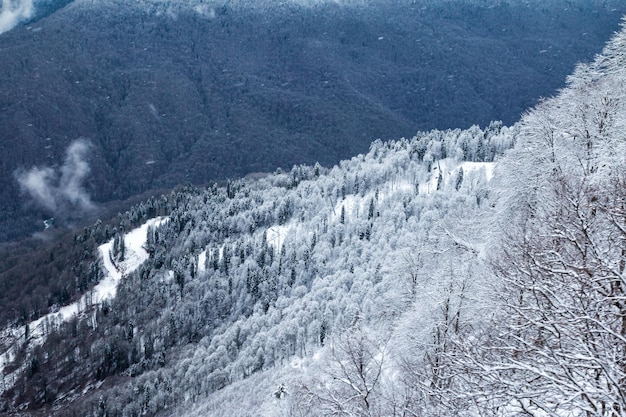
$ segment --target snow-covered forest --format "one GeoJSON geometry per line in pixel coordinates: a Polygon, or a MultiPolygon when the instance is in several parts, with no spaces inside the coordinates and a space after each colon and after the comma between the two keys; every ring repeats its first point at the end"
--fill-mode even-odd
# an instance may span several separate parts
{"type": "Polygon", "coordinates": [[[1,411],[25,415],[162,416],[600,416],[626,416],[626,28],[615,36],[593,63],[579,65],[560,94],[539,104],[511,128],[495,122],[485,128],[423,132],[410,139],[373,143],[368,153],[346,160],[331,169],[305,165],[202,189],[189,187],[138,206],[120,216],[118,229],[105,233],[100,223],[75,236],[75,245],[94,239],[112,248],[103,252],[102,262],[123,262],[126,244],[123,236],[166,210],[169,220],[146,228],[144,248],[149,258],[120,280],[116,296],[50,329],[43,344],[30,344],[27,333],[20,340],[14,364],[4,364],[1,411]]]}

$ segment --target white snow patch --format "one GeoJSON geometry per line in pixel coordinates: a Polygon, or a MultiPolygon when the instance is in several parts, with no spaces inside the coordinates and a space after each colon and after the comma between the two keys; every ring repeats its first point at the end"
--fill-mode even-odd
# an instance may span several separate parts
{"type": "Polygon", "coordinates": [[[295,224],[291,223],[286,225],[273,226],[267,229],[266,234],[266,238],[267,244],[274,247],[278,251],[280,251],[285,241],[285,239],[294,229],[294,225],[295,224]]]}
{"type": "Polygon", "coordinates": [[[197,258],[198,271],[201,275],[206,272],[206,266],[207,260],[212,263],[215,259],[216,253],[217,252],[217,261],[222,262],[224,250],[226,243],[223,243],[218,249],[212,248],[207,249],[207,248],[200,253],[197,258]]]}
{"type": "Polygon", "coordinates": [[[493,175],[495,166],[495,162],[464,162],[459,165],[464,170],[464,174],[466,173],[484,170],[485,177],[488,182],[493,178],[493,175]]]}
{"type": "Polygon", "coordinates": [[[351,219],[358,216],[362,209],[363,199],[358,195],[346,195],[344,199],[337,202],[334,208],[333,215],[331,217],[331,221],[339,221],[341,217],[342,209],[345,215],[345,220],[351,219]]]}
{"type": "Polygon", "coordinates": [[[207,253],[207,251],[205,250],[198,255],[198,261],[197,263],[198,267],[198,272],[203,275],[206,271],[206,266],[205,268],[207,253]]]}
{"type": "Polygon", "coordinates": [[[172,282],[174,279],[174,271],[172,270],[168,270],[164,276],[163,278],[163,282],[172,282]]]}
{"type": "Polygon", "coordinates": [[[418,188],[419,194],[426,195],[430,194],[436,191],[437,187],[438,177],[439,171],[438,167],[432,167],[431,175],[428,181],[424,183],[420,183],[418,188]]]}
{"type": "Polygon", "coordinates": [[[113,240],[101,245],[98,249],[102,258],[105,270],[105,276],[93,290],[93,302],[97,304],[105,300],[115,296],[117,285],[123,275],[130,273],[138,268],[144,262],[148,259],[149,255],[145,248],[147,231],[150,226],[157,227],[167,222],[169,218],[160,217],[150,220],[140,227],[135,229],[124,235],[124,241],[126,249],[124,261],[114,263],[111,257],[111,252],[113,244],[113,240]]]}
{"type": "Polygon", "coordinates": [[[389,192],[413,192],[415,189],[415,185],[411,182],[405,179],[403,180],[396,181],[390,183],[390,187],[389,192]]]}
{"type": "Polygon", "coordinates": [[[495,163],[491,162],[468,162],[470,161],[459,162],[451,158],[447,158],[433,163],[429,180],[426,182],[419,184],[419,193],[427,195],[436,191],[440,173],[443,181],[443,187],[447,188],[451,187],[456,179],[460,169],[463,168],[464,180],[470,174],[478,174],[482,173],[487,182],[492,181],[495,163]]]}

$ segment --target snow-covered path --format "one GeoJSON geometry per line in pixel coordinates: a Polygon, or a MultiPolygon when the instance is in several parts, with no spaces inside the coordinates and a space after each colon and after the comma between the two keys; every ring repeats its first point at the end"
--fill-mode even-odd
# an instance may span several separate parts
{"type": "MultiPolygon", "coordinates": [[[[115,296],[118,284],[124,275],[132,272],[148,259],[149,255],[144,248],[146,241],[147,231],[150,226],[157,227],[167,222],[169,218],[160,217],[150,220],[141,226],[124,235],[124,240],[126,249],[124,261],[114,264],[109,253],[113,245],[113,240],[99,246],[98,251],[102,259],[104,276],[98,284],[89,292],[85,294],[77,301],[39,318],[24,326],[0,330],[0,337],[5,345],[11,345],[8,349],[0,355],[0,374],[2,374],[6,365],[14,359],[16,348],[28,331],[28,337],[31,347],[42,344],[51,327],[56,327],[63,323],[96,305],[115,296]]],[[[0,385],[0,393],[9,388],[4,383],[0,385]]]]}
{"type": "Polygon", "coordinates": [[[149,255],[144,248],[146,241],[147,231],[149,227],[158,227],[170,219],[160,217],[150,220],[140,227],[135,229],[124,235],[124,240],[126,249],[124,261],[114,264],[111,258],[110,254],[113,244],[113,240],[101,245],[98,249],[103,261],[105,276],[93,290],[93,302],[97,304],[107,299],[114,297],[116,292],[118,282],[124,275],[132,272],[148,259],[149,255]]]}

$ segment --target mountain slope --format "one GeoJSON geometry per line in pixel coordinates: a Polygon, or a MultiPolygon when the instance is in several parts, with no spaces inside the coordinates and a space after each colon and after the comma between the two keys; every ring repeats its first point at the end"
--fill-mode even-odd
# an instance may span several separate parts
{"type": "Polygon", "coordinates": [[[164,211],[169,220],[158,227],[145,227],[145,263],[121,279],[115,298],[57,326],[49,326],[44,345],[23,341],[3,373],[1,411],[17,415],[192,415],[361,415],[509,416],[584,415],[613,417],[625,414],[626,289],[626,202],[625,73],[624,61],[626,31],[623,27],[594,62],[578,66],[561,93],[530,110],[520,122],[509,128],[493,122],[488,127],[424,132],[410,139],[373,143],[368,152],[329,168],[305,165],[202,189],[189,187],[139,205],[119,217],[116,229],[99,223],[74,236],[73,251],[90,251],[94,241],[110,240],[114,260],[123,257],[127,233],[164,211]]]}
{"type": "Polygon", "coordinates": [[[25,352],[29,366],[5,394],[3,408],[28,414],[85,415],[332,415],[457,415],[462,416],[573,415],[615,416],[626,410],[622,392],[624,340],[624,197],[625,171],[623,42],[626,30],[619,33],[593,64],[579,66],[563,92],[533,109],[511,129],[495,123],[488,128],[422,133],[410,140],[372,143],[370,151],[327,170],[319,166],[299,166],[254,180],[243,180],[204,190],[189,189],[170,196],[170,222],[146,233],[150,260],[122,281],[114,301],[97,309],[89,320],[76,320],[50,333],[45,345],[25,352]]]}
{"type": "MultiPolygon", "coordinates": [[[[189,416],[254,415],[318,416],[323,415],[386,415],[529,416],[566,415],[619,416],[626,412],[625,380],[626,328],[624,324],[626,264],[625,238],[626,144],[624,117],[626,28],[622,29],[592,63],[579,66],[559,95],[534,108],[506,135],[515,139],[515,147],[498,160],[488,191],[487,204],[472,211],[448,194],[456,209],[439,213],[422,246],[413,245],[401,265],[418,288],[409,307],[399,313],[385,301],[403,299],[396,291],[403,288],[402,273],[396,273],[392,287],[372,297],[355,297],[373,310],[358,309],[357,318],[314,353],[302,354],[281,368],[266,371],[184,409],[189,416]]],[[[326,288],[333,288],[334,282],[326,282],[326,288]]]]}
{"type": "Polygon", "coordinates": [[[429,253],[454,238],[444,220],[477,210],[487,200],[486,184],[491,172],[489,164],[472,160],[488,161],[510,146],[510,136],[496,124],[484,131],[478,128],[423,134],[413,139],[387,143],[376,142],[369,153],[330,169],[302,166],[255,181],[238,181],[226,187],[176,194],[176,206],[167,224],[150,231],[147,244],[153,254],[146,264],[123,280],[112,303],[97,309],[95,320],[60,326],[59,337],[51,334],[42,350],[29,353],[40,364],[35,372],[25,372],[25,386],[18,382],[4,396],[15,406],[28,404],[33,411],[53,402],[61,414],[86,407],[106,407],[109,414],[164,411],[188,396],[203,396],[261,370],[278,367],[293,357],[313,351],[360,317],[396,316],[409,309],[419,286],[427,284],[427,273],[439,259],[423,259],[425,266],[424,275],[414,276],[405,264],[414,245],[430,246],[429,253]],[[117,383],[126,380],[140,385],[155,384],[150,399],[140,399],[117,383]],[[70,374],[64,366],[44,375],[37,370],[69,361],[75,364],[70,374]],[[97,392],[73,403],[70,392],[97,392]],[[106,382],[98,390],[93,378],[106,382]],[[115,381],[114,391],[103,390],[115,381]]]}
{"type": "Polygon", "coordinates": [[[343,6],[324,2],[308,7],[296,4],[259,6],[207,3],[205,8],[175,7],[166,2],[105,2],[75,1],[42,19],[0,35],[0,127],[0,140],[5,150],[0,168],[1,240],[6,240],[42,229],[41,220],[55,217],[57,224],[73,223],[82,216],[97,215],[66,195],[61,178],[67,151],[78,138],[89,145],[82,158],[90,170],[80,178],[84,194],[97,204],[151,190],[186,183],[198,184],[303,163],[331,166],[342,159],[367,150],[372,139],[410,137],[419,129],[466,127],[499,119],[512,124],[529,105],[558,88],[575,63],[597,52],[615,28],[624,4],[587,2],[564,9],[559,2],[538,8],[531,4],[476,4],[472,2],[380,2],[343,6]],[[59,195],[63,208],[50,208],[40,202],[42,190],[59,195]],[[35,183],[16,178],[16,173],[40,173],[35,183]]]}

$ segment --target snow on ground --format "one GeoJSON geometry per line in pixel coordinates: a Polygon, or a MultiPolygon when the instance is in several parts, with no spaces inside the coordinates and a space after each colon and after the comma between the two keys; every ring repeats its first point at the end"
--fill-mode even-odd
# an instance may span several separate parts
{"type": "Polygon", "coordinates": [[[495,164],[494,162],[464,162],[459,165],[464,171],[464,173],[475,172],[483,170],[487,181],[491,181],[494,172],[495,164]]]}
{"type": "Polygon", "coordinates": [[[205,250],[199,254],[198,257],[198,263],[197,261],[198,269],[198,273],[203,274],[206,270],[206,261],[207,251],[205,250]]]}
{"type": "Polygon", "coordinates": [[[419,194],[430,194],[436,191],[439,178],[440,171],[445,188],[453,187],[457,177],[461,168],[463,169],[464,181],[468,176],[472,175],[476,176],[482,173],[488,183],[492,179],[495,163],[491,162],[473,162],[465,161],[460,163],[451,158],[440,160],[433,164],[430,178],[427,182],[419,184],[419,194]]]}
{"type": "MultiPolygon", "coordinates": [[[[97,248],[102,259],[104,268],[104,276],[98,284],[89,292],[85,294],[77,301],[67,306],[62,307],[24,326],[17,328],[9,328],[0,332],[0,338],[5,346],[9,346],[0,356],[0,373],[3,373],[5,366],[12,362],[15,356],[15,350],[19,342],[28,334],[29,343],[31,347],[43,344],[45,337],[49,332],[52,326],[57,326],[73,317],[78,315],[94,306],[114,297],[118,283],[123,276],[135,270],[148,259],[148,254],[144,247],[146,240],[148,226],[157,227],[167,222],[169,218],[159,217],[148,221],[143,225],[127,233],[124,237],[126,247],[125,260],[114,265],[110,253],[113,243],[113,239],[97,248]]],[[[0,388],[0,393],[9,388],[4,383],[0,388]]]]}
{"type": "MultiPolygon", "coordinates": [[[[416,193],[416,180],[400,175],[395,179],[386,183],[377,193],[369,192],[365,195],[355,194],[347,195],[342,199],[336,202],[329,216],[330,223],[338,223],[343,209],[346,221],[367,216],[370,202],[375,197],[377,204],[381,204],[399,193],[416,193]]],[[[463,169],[464,184],[471,180],[471,188],[483,177],[487,182],[492,179],[495,163],[489,162],[460,162],[452,157],[435,162],[432,168],[429,180],[418,185],[418,193],[428,195],[437,190],[437,184],[439,180],[439,172],[441,171],[445,189],[449,189],[454,186],[459,174],[460,169],[463,169]]],[[[272,246],[279,252],[289,234],[297,233],[297,223],[289,223],[284,225],[276,225],[266,229],[266,238],[268,245],[272,246]]],[[[199,255],[198,260],[200,267],[203,271],[206,257],[211,255],[204,251],[199,255]]]]}
{"type": "MultiPolygon", "coordinates": [[[[215,254],[214,256],[215,249],[208,249],[204,248],[206,249],[200,253],[197,258],[198,271],[201,275],[206,272],[206,263],[207,259],[213,261],[215,254]]],[[[222,261],[225,245],[223,244],[217,249],[218,262],[222,261]]]]}
{"type": "Polygon", "coordinates": [[[144,247],[146,241],[147,231],[150,226],[157,227],[170,220],[167,218],[160,217],[150,220],[140,227],[135,229],[124,235],[124,241],[126,249],[124,261],[115,264],[110,255],[113,244],[113,240],[101,245],[98,249],[103,261],[105,276],[93,290],[93,303],[97,304],[107,299],[114,297],[116,292],[117,284],[123,275],[130,273],[136,269],[144,262],[148,259],[149,255],[144,247]]]}
{"type": "Polygon", "coordinates": [[[290,234],[295,228],[293,222],[285,225],[279,225],[273,226],[267,229],[266,234],[266,238],[267,244],[274,247],[278,253],[281,249],[288,234],[290,234]]]}
{"type": "MultiPolygon", "coordinates": [[[[364,195],[356,194],[347,195],[342,199],[337,201],[328,216],[330,223],[338,223],[343,209],[347,221],[367,216],[369,208],[370,201],[375,198],[377,204],[382,204],[387,200],[392,198],[398,194],[415,193],[418,186],[418,194],[428,195],[436,191],[441,170],[445,189],[453,188],[458,177],[460,169],[463,169],[464,183],[472,181],[470,187],[475,186],[481,177],[488,181],[492,180],[495,163],[489,162],[460,162],[452,157],[435,162],[431,171],[429,180],[418,185],[416,179],[407,175],[401,175],[383,185],[376,193],[372,191],[364,195]]],[[[266,230],[267,243],[280,251],[287,237],[293,233],[297,233],[297,226],[294,222],[283,225],[275,225],[266,230]]],[[[204,260],[208,255],[205,250],[198,258],[199,265],[204,265],[204,260]]]]}
{"type": "Polygon", "coordinates": [[[347,195],[341,200],[337,201],[330,217],[330,222],[335,223],[340,221],[342,211],[344,212],[345,218],[344,220],[354,219],[360,217],[369,208],[366,205],[374,194],[369,192],[364,198],[360,195],[347,195]]]}
{"type": "Polygon", "coordinates": [[[359,196],[361,195],[346,195],[344,199],[336,204],[335,210],[334,210],[337,217],[340,218],[343,210],[346,219],[354,218],[359,216],[359,214],[363,212],[364,208],[364,199],[359,196]]]}
{"type": "Polygon", "coordinates": [[[371,200],[374,199],[378,205],[382,204],[393,196],[397,194],[415,193],[415,185],[410,179],[399,176],[397,179],[387,182],[383,187],[379,189],[377,194],[373,191],[369,192],[364,195],[357,194],[347,195],[336,203],[330,218],[331,223],[340,221],[341,214],[343,209],[345,216],[345,220],[357,219],[368,215],[371,200]]]}

